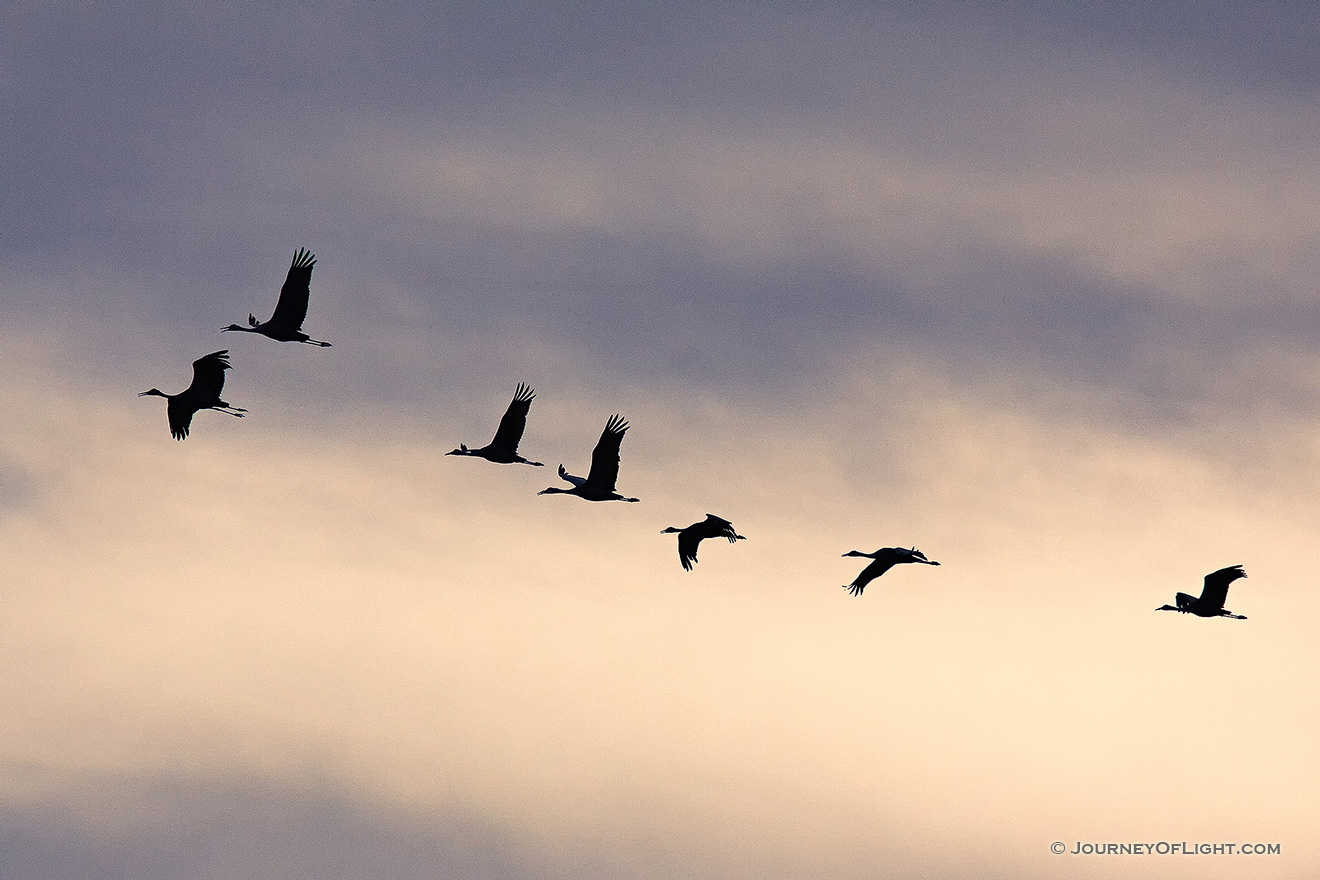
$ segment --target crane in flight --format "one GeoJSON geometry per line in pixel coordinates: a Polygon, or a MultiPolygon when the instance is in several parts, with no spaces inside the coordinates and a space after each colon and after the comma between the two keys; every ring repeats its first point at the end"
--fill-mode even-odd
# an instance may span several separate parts
{"type": "Polygon", "coordinates": [[[708,513],[705,520],[695,523],[684,528],[670,527],[662,530],[661,534],[677,533],[679,558],[684,570],[691,571],[693,566],[697,561],[697,552],[700,542],[707,538],[726,537],[731,544],[739,540],[746,540],[745,536],[737,534],[732,523],[720,517],[708,513]]]}
{"type": "Polygon", "coordinates": [[[851,584],[843,586],[854,596],[860,596],[867,585],[897,564],[912,563],[920,563],[937,566],[941,563],[927,559],[926,555],[915,548],[880,548],[872,554],[854,550],[841,555],[845,557],[862,557],[874,560],[860,572],[851,584]]]}
{"type": "Polygon", "coordinates": [[[231,368],[227,350],[221,350],[204,356],[193,362],[193,380],[189,387],[180,393],[169,395],[153,387],[137,396],[159,396],[167,399],[167,416],[171,432],[176,440],[185,439],[189,434],[190,423],[194,414],[203,409],[212,409],[241,418],[247,410],[231,406],[221,399],[226,370],[231,368]]]}
{"type": "Polygon", "coordinates": [[[326,347],[330,347],[331,343],[312,339],[301,330],[308,310],[311,274],[316,262],[315,256],[304,248],[300,248],[294,255],[286,280],[282,288],[275,310],[268,321],[260,322],[250,313],[248,320],[250,327],[232,324],[221,331],[240,331],[257,333],[282,342],[293,341],[326,347]]]}
{"type": "Polygon", "coordinates": [[[1182,592],[1175,593],[1176,606],[1166,604],[1155,610],[1162,611],[1175,611],[1203,617],[1225,617],[1235,619],[1248,619],[1244,616],[1233,613],[1223,608],[1230,584],[1239,579],[1247,576],[1241,564],[1220,569],[1205,576],[1202,594],[1198,598],[1182,592]]]}
{"type": "Polygon", "coordinates": [[[531,403],[536,395],[534,390],[524,383],[519,383],[512,399],[500,422],[492,441],[482,448],[470,449],[464,444],[445,455],[476,456],[498,464],[519,463],[535,466],[544,466],[541,462],[530,461],[518,454],[518,446],[524,432],[531,403]]]}
{"type": "Polygon", "coordinates": [[[588,475],[585,479],[568,473],[561,463],[557,473],[564,480],[572,484],[572,488],[549,487],[536,494],[572,494],[589,501],[602,501],[617,500],[629,502],[639,502],[638,498],[626,497],[615,491],[620,461],[620,446],[624,435],[629,427],[628,423],[617,414],[610,417],[592,453],[592,464],[588,475]]]}

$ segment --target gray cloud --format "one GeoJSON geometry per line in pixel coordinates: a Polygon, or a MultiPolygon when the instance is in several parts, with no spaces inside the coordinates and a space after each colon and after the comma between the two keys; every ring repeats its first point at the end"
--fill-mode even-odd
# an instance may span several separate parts
{"type": "Polygon", "coordinates": [[[432,817],[369,805],[339,790],[257,780],[203,781],[161,776],[71,787],[60,792],[60,802],[8,803],[0,807],[0,873],[12,880],[46,880],[75,877],[134,880],[274,876],[400,880],[407,878],[462,877],[508,880],[546,875],[528,861],[520,845],[486,821],[456,816],[432,817]]]}
{"type": "Polygon", "coordinates": [[[1037,4],[845,7],[805,12],[773,6],[488,9],[484,3],[371,9],[344,2],[316,8],[152,7],[80,11],[11,6],[3,87],[14,108],[0,128],[10,200],[0,220],[10,322],[45,313],[78,329],[100,321],[95,358],[111,363],[169,344],[180,362],[229,344],[254,382],[275,381],[287,362],[253,363],[211,329],[270,309],[291,249],[309,245],[320,255],[309,327],[362,355],[330,378],[343,397],[407,398],[415,378],[393,374],[399,348],[426,352],[426,367],[478,372],[502,358],[482,348],[564,345],[606,374],[656,375],[771,394],[826,366],[882,348],[907,348],[969,377],[992,365],[1120,391],[1148,416],[1176,419],[1185,408],[1272,398],[1279,406],[1305,404],[1306,382],[1243,367],[1280,348],[1308,358],[1320,317],[1304,291],[1315,261],[1302,255],[1306,215],[1268,199],[1308,162],[1306,125],[1287,121],[1314,68],[1304,6],[1281,4],[1253,17],[1224,6],[1106,4],[1104,11],[1037,4]]]}

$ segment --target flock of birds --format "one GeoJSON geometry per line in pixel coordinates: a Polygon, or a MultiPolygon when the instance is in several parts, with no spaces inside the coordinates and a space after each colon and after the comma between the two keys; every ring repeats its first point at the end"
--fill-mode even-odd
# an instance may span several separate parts
{"type": "MultiPolygon", "coordinates": [[[[138,395],[166,397],[168,423],[175,440],[188,438],[192,417],[206,408],[242,418],[248,410],[230,405],[221,398],[226,372],[231,366],[226,349],[208,354],[193,362],[193,381],[184,391],[172,395],[153,388],[138,395]]],[[[330,348],[330,343],[313,339],[301,330],[309,306],[311,274],[317,258],[302,247],[296,251],[271,319],[261,323],[250,313],[247,326],[232,324],[221,330],[257,333],[280,342],[296,342],[330,348]]],[[[638,498],[624,496],[617,491],[621,442],[630,425],[618,413],[610,416],[592,453],[591,466],[585,478],[569,474],[561,463],[557,473],[571,488],[550,486],[537,494],[571,494],[588,501],[639,502],[638,498]]],[[[499,464],[524,464],[541,468],[544,463],[527,460],[518,451],[535,391],[523,382],[519,384],[490,444],[474,449],[463,444],[445,455],[475,456],[499,464]]],[[[1246,575],[1241,565],[1223,568],[1205,576],[1203,590],[1199,598],[1178,591],[1174,605],[1164,605],[1157,609],[1208,617],[1247,618],[1224,609],[1229,584],[1246,575]]],[[[679,559],[684,570],[690,571],[696,562],[699,543],[707,538],[725,538],[732,544],[745,539],[728,520],[708,513],[705,519],[685,527],[667,527],[660,534],[677,534],[679,559]]],[[[854,550],[842,555],[872,560],[845,589],[859,597],[869,583],[897,564],[940,565],[915,548],[885,547],[870,553],[854,550]]]]}

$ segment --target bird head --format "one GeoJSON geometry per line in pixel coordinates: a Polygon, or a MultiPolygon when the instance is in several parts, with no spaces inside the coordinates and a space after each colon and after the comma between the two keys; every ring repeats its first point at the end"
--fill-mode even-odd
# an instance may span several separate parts
{"type": "Polygon", "coordinates": [[[232,324],[228,326],[223,328],[222,327],[222,332],[229,331],[240,331],[248,329],[236,324],[232,324]]]}
{"type": "Polygon", "coordinates": [[[1161,611],[1176,611],[1181,610],[1176,607],[1171,605],[1165,604],[1154,610],[1161,611]]]}
{"type": "Polygon", "coordinates": [[[137,396],[141,397],[146,396],[156,396],[167,397],[166,394],[155,388],[152,388],[148,390],[140,393],[137,396]]]}
{"type": "Polygon", "coordinates": [[[853,550],[846,553],[842,554],[842,557],[865,557],[869,555],[861,551],[853,550]]]}
{"type": "Polygon", "coordinates": [[[470,454],[468,449],[465,444],[460,444],[460,447],[445,454],[446,455],[466,455],[470,454]]]}
{"type": "Polygon", "coordinates": [[[661,534],[676,533],[680,533],[683,529],[676,527],[667,527],[661,531],[661,534]]]}
{"type": "Polygon", "coordinates": [[[557,487],[547,487],[547,488],[537,493],[538,495],[553,494],[566,494],[570,491],[568,490],[557,487]]]}

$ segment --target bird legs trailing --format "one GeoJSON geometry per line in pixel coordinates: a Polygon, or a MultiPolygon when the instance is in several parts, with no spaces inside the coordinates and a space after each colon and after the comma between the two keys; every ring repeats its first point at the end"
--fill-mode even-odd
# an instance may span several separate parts
{"type": "Polygon", "coordinates": [[[1175,611],[1202,617],[1226,617],[1232,619],[1247,619],[1242,615],[1235,614],[1223,608],[1230,584],[1247,575],[1240,564],[1220,569],[1205,576],[1202,594],[1198,598],[1178,591],[1175,596],[1175,605],[1163,605],[1155,610],[1160,611],[1175,611]]]}

